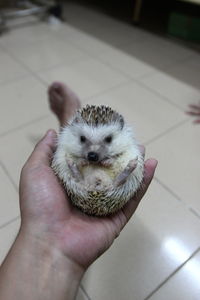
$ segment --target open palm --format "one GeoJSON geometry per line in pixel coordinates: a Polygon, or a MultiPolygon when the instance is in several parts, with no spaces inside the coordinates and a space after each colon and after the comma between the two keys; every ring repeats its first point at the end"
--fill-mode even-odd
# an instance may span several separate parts
{"type": "Polygon", "coordinates": [[[51,242],[67,257],[85,269],[112,244],[114,240],[119,234],[134,212],[147,189],[153,177],[157,162],[153,159],[145,161],[145,170],[144,183],[141,190],[137,193],[137,197],[131,199],[125,207],[117,213],[111,216],[105,217],[94,217],[88,216],[73,206],[71,204],[66,194],[50,166],[50,162],[53,154],[55,143],[55,131],[50,131],[38,144],[22,170],[20,185],[20,202],[22,221],[22,227],[28,228],[29,233],[44,241],[51,242]]]}

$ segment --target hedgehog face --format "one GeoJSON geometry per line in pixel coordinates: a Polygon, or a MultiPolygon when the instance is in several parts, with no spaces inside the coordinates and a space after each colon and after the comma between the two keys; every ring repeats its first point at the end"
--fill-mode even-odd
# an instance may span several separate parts
{"type": "Polygon", "coordinates": [[[63,136],[62,140],[63,140],[62,144],[66,153],[75,158],[82,158],[87,160],[91,163],[98,163],[105,159],[111,158],[116,156],[122,153],[127,150],[132,139],[132,131],[129,131],[126,126],[122,128],[120,124],[117,122],[106,125],[101,125],[96,127],[81,123],[77,123],[72,125],[65,128],[62,135],[63,136]]]}

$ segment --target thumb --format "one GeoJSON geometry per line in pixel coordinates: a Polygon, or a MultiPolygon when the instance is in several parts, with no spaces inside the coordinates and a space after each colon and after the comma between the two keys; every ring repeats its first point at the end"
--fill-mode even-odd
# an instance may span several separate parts
{"type": "Polygon", "coordinates": [[[40,166],[41,164],[44,165],[48,166],[50,165],[50,161],[52,158],[54,150],[55,152],[56,140],[57,136],[55,131],[53,130],[48,130],[44,137],[39,141],[32,153],[28,159],[27,164],[33,166],[40,166]]]}

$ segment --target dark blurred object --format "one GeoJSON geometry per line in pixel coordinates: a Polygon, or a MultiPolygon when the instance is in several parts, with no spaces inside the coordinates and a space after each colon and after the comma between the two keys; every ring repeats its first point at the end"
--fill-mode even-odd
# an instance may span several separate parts
{"type": "Polygon", "coordinates": [[[198,124],[200,124],[200,102],[196,104],[193,104],[189,105],[188,109],[189,110],[185,112],[189,115],[190,115],[196,119],[193,122],[193,123],[198,124]]]}
{"type": "Polygon", "coordinates": [[[17,19],[18,18],[22,18],[34,15],[36,15],[41,18],[44,18],[45,15],[49,13],[50,8],[56,5],[56,1],[44,0],[37,0],[33,1],[25,0],[21,0],[15,1],[11,0],[7,1],[3,0],[0,0],[0,32],[6,30],[9,20],[17,19]]]}
{"type": "Polygon", "coordinates": [[[14,7],[16,2],[15,0],[0,0],[0,8],[3,8],[14,7]]]}
{"type": "Polygon", "coordinates": [[[196,17],[188,14],[187,15],[182,13],[176,12],[172,12],[169,19],[168,33],[171,35],[189,40],[196,41],[200,41],[200,17],[196,17]]]}
{"type": "Polygon", "coordinates": [[[183,1],[176,1],[176,5],[173,6],[169,17],[168,28],[168,33],[173,36],[177,37],[190,41],[200,41],[200,0],[198,0],[192,1],[194,0],[187,1],[189,0],[185,0],[183,1]]]}
{"type": "MultiPolygon", "coordinates": [[[[109,15],[120,20],[128,23],[132,23],[136,24],[140,27],[151,32],[161,35],[168,35],[168,26],[170,15],[173,11],[179,12],[184,10],[184,13],[189,14],[194,10],[200,17],[200,5],[196,5],[192,2],[193,0],[186,0],[182,1],[174,0],[122,0],[66,0],[62,2],[76,3],[81,4],[79,5],[90,7],[91,9],[100,11],[105,14],[109,15]]],[[[200,0],[194,0],[196,2],[200,0]]]]}
{"type": "Polygon", "coordinates": [[[63,9],[61,1],[55,1],[55,6],[54,4],[51,8],[50,6],[49,13],[51,15],[52,15],[57,18],[61,20],[63,19],[63,9]]]}

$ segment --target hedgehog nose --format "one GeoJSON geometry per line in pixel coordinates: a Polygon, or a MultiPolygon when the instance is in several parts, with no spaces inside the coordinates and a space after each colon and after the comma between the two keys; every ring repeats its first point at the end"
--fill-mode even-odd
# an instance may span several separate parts
{"type": "Polygon", "coordinates": [[[94,162],[98,161],[99,157],[97,153],[95,152],[89,152],[88,155],[88,160],[91,161],[96,161],[94,162]]]}

